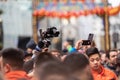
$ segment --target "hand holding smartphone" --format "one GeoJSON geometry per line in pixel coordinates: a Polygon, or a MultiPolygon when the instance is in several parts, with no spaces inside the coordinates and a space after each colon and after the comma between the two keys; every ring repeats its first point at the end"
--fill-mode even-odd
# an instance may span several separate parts
{"type": "Polygon", "coordinates": [[[94,34],[90,33],[88,37],[88,40],[83,40],[82,46],[83,45],[91,45],[91,42],[92,44],[94,34]]]}

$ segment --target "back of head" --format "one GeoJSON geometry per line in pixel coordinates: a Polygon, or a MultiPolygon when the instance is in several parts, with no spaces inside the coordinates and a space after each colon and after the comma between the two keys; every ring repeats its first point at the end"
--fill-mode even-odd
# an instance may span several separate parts
{"type": "Polygon", "coordinates": [[[70,70],[72,74],[71,75],[76,78],[80,80],[93,80],[93,77],[91,73],[89,65],[89,61],[85,55],[83,54],[77,53],[79,54],[73,53],[75,54],[71,54],[66,57],[64,61],[64,62],[70,70]]]}
{"type": "Polygon", "coordinates": [[[86,55],[89,57],[92,55],[96,54],[100,55],[98,49],[95,47],[90,47],[92,48],[88,48],[86,51],[86,55]]]}
{"type": "Polygon", "coordinates": [[[5,49],[2,51],[1,52],[2,61],[4,65],[7,64],[9,64],[13,70],[18,70],[23,68],[24,60],[23,62],[24,55],[22,54],[24,54],[22,50],[18,49],[10,48],[6,48],[8,49],[5,49]]]}
{"type": "Polygon", "coordinates": [[[65,65],[64,65],[60,62],[56,62],[50,61],[52,62],[47,62],[42,64],[39,68],[35,68],[35,75],[37,79],[38,80],[67,80],[67,79],[69,76],[69,72],[66,67],[65,65]]]}
{"type": "Polygon", "coordinates": [[[89,62],[87,58],[84,54],[77,54],[73,53],[75,54],[71,54],[66,57],[64,61],[65,64],[70,68],[72,72],[78,71],[84,69],[88,64],[89,66],[89,62]]]}
{"type": "Polygon", "coordinates": [[[36,57],[35,62],[35,67],[38,67],[43,63],[51,61],[59,61],[57,58],[50,53],[48,52],[42,52],[36,57]]]}
{"type": "Polygon", "coordinates": [[[32,38],[26,45],[26,48],[35,49],[36,45],[36,44],[32,38]]]}

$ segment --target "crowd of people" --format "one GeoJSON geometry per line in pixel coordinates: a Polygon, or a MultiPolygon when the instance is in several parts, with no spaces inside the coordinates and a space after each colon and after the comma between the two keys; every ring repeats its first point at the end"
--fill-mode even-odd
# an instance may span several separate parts
{"type": "Polygon", "coordinates": [[[64,49],[60,51],[56,50],[51,50],[47,48],[42,48],[37,45],[33,40],[30,40],[26,46],[26,51],[16,48],[10,48],[4,49],[0,51],[0,80],[120,80],[120,51],[116,49],[108,51],[107,52],[103,50],[99,50],[93,41],[91,45],[81,45],[82,41],[83,40],[79,40],[75,43],[74,48],[69,42],[65,42],[63,46],[65,48],[64,49]]]}

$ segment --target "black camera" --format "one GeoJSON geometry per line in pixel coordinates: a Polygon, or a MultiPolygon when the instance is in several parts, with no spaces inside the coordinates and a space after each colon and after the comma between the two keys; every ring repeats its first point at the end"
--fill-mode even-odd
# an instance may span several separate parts
{"type": "Polygon", "coordinates": [[[41,48],[48,48],[51,44],[50,38],[57,37],[58,37],[60,33],[57,29],[56,27],[50,27],[52,28],[47,28],[47,30],[43,32],[42,33],[42,29],[39,30],[40,34],[40,41],[38,43],[38,47],[41,48]]]}
{"type": "Polygon", "coordinates": [[[50,27],[52,28],[47,28],[47,30],[43,32],[42,33],[42,37],[45,38],[49,38],[58,37],[60,33],[57,29],[56,27],[50,27]]]}
{"type": "Polygon", "coordinates": [[[51,46],[51,41],[46,39],[44,40],[40,40],[38,43],[38,47],[41,48],[45,48],[49,47],[50,44],[51,46]]]}

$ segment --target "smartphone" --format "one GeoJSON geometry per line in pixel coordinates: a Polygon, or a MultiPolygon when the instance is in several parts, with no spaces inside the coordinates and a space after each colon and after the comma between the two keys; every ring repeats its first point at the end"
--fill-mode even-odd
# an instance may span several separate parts
{"type": "Polygon", "coordinates": [[[82,46],[83,45],[91,45],[91,42],[92,44],[94,34],[90,33],[88,37],[88,40],[83,40],[82,46]]]}
{"type": "Polygon", "coordinates": [[[82,46],[83,45],[91,45],[91,41],[89,40],[83,40],[82,46]]]}
{"type": "Polygon", "coordinates": [[[93,40],[94,34],[90,33],[88,37],[88,41],[89,39],[91,43],[93,40]]]}

